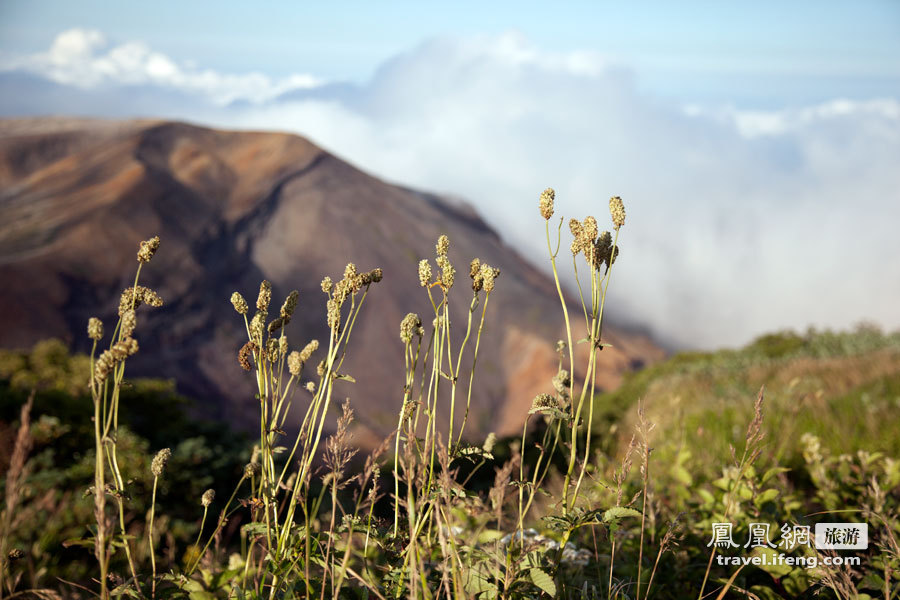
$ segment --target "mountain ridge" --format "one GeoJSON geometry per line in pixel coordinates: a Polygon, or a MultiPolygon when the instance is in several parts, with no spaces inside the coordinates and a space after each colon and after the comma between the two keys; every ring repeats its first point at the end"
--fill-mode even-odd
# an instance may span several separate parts
{"type": "MultiPolygon", "coordinates": [[[[310,338],[327,339],[320,282],[324,275],[339,276],[347,262],[384,269],[385,279],[370,291],[346,365],[359,383],[339,390],[352,398],[360,421],[374,438],[391,430],[402,388],[402,349],[398,336],[399,322],[408,311],[426,315],[430,309],[416,278],[417,261],[433,257],[434,242],[441,233],[450,235],[450,257],[459,272],[451,320],[463,324],[468,305],[464,272],[474,256],[502,269],[490,306],[474,391],[472,435],[515,433],[535,394],[548,389],[556,367],[555,340],[562,337],[558,295],[551,279],[519,255],[471,206],[389,183],[368,174],[298,136],[280,133],[220,131],[190,124],[157,120],[106,121],[59,118],[0,120],[0,279],[8,283],[0,293],[0,347],[24,347],[44,337],[60,337],[80,351],[89,349],[83,331],[88,316],[101,316],[111,330],[119,291],[129,285],[138,241],[159,233],[163,244],[155,260],[142,271],[142,282],[159,291],[167,303],[162,309],[139,314],[138,334],[142,349],[128,373],[175,378],[181,390],[201,400],[197,410],[240,425],[255,416],[252,385],[235,361],[244,327],[227,300],[235,289],[250,298],[263,277],[273,282],[276,300],[295,287],[301,291],[300,307],[289,332],[298,346],[310,338]]],[[[615,346],[601,354],[600,379],[605,387],[615,387],[625,371],[660,359],[664,352],[646,336],[610,326],[604,331],[615,346]]]]}

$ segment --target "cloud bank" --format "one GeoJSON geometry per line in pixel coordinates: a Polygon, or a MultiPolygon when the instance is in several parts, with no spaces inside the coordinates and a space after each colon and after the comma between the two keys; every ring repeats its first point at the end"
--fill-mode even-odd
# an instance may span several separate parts
{"type": "MultiPolygon", "coordinates": [[[[141,92],[167,90],[180,94],[165,114],[226,127],[277,129],[300,133],[374,174],[404,184],[463,197],[472,203],[503,236],[540,264],[546,264],[546,246],[536,198],[546,186],[557,188],[557,214],[581,218],[590,213],[607,223],[607,199],[614,194],[623,197],[629,216],[621,237],[622,253],[613,274],[610,309],[615,317],[648,327],[667,344],[703,348],[740,344],[766,331],[810,326],[845,328],[867,319],[890,329],[900,328],[900,163],[900,102],[893,98],[858,102],[838,99],[815,106],[771,111],[748,111],[726,106],[678,106],[639,91],[635,73],[594,53],[546,53],[516,34],[431,41],[385,63],[364,86],[338,85],[300,78],[273,81],[263,75],[227,75],[186,68],[138,43],[109,47],[99,34],[66,32],[44,54],[3,60],[0,69],[38,76],[64,86],[78,86],[90,99],[139,85],[141,92]]],[[[135,90],[134,105],[118,96],[114,116],[129,116],[132,105],[144,109],[135,90]]]]}
{"type": "Polygon", "coordinates": [[[104,34],[94,30],[72,29],[60,33],[47,51],[27,56],[3,57],[1,69],[7,71],[25,71],[39,75],[56,83],[83,89],[103,87],[150,85],[179,92],[194,94],[216,105],[225,105],[234,101],[264,102],[292,90],[313,88],[321,83],[312,75],[298,74],[280,79],[273,79],[259,72],[236,75],[220,73],[210,69],[199,69],[188,64],[179,64],[168,56],[154,51],[144,43],[135,41],[111,45],[104,34]]]}

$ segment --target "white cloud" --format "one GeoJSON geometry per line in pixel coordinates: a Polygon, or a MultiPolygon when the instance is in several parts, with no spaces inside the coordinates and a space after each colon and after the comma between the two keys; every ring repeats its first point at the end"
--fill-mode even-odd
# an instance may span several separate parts
{"type": "Polygon", "coordinates": [[[10,57],[0,63],[0,71],[25,71],[45,77],[55,82],[91,90],[100,86],[153,85],[198,95],[215,104],[222,105],[241,100],[258,103],[267,101],[292,90],[314,88],[322,83],[311,75],[296,74],[286,78],[274,79],[258,72],[237,75],[220,73],[209,69],[202,70],[188,62],[180,65],[164,54],[154,51],[143,42],[129,42],[112,46],[101,32],[82,29],[70,29],[59,34],[46,52],[26,56],[10,57]]]}
{"type": "MultiPolygon", "coordinates": [[[[730,108],[674,106],[639,92],[631,72],[592,53],[549,53],[533,47],[519,35],[431,41],[383,65],[368,84],[327,100],[261,101],[256,105],[204,113],[186,109],[185,117],[231,127],[285,129],[304,134],[369,171],[394,181],[469,198],[501,234],[540,264],[546,264],[543,227],[537,211],[537,196],[546,186],[556,187],[558,212],[569,218],[593,214],[605,222],[609,195],[623,196],[629,219],[622,233],[622,254],[612,278],[610,311],[653,329],[667,341],[698,347],[739,344],[772,329],[812,325],[846,328],[862,320],[874,320],[892,329],[900,326],[900,238],[895,231],[900,219],[900,104],[894,98],[861,102],[838,100],[811,107],[764,112],[730,108]]],[[[75,65],[92,64],[91,73],[106,72],[95,66],[100,57],[115,65],[136,64],[138,72],[158,71],[165,82],[177,79],[164,61],[149,69],[150,49],[99,53],[96,38],[68,39],[75,65]]],[[[202,86],[204,70],[191,69],[192,84],[204,89],[243,89],[251,75],[215,75],[202,86]]]]}

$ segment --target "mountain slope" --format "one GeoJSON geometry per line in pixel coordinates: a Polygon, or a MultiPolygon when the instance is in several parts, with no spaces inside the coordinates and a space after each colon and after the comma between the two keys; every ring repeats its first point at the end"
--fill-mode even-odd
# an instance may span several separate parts
{"type": "MultiPolygon", "coordinates": [[[[324,299],[318,285],[325,274],[338,279],[348,261],[356,262],[361,270],[383,267],[384,279],[368,296],[345,368],[359,383],[343,385],[338,394],[350,396],[359,421],[380,436],[394,424],[403,386],[402,348],[398,335],[399,321],[410,310],[426,316],[431,309],[417,279],[417,261],[433,257],[435,239],[444,232],[451,238],[450,258],[460,272],[460,289],[469,260],[476,256],[502,270],[488,313],[473,399],[472,434],[517,432],[534,394],[546,390],[556,369],[555,340],[561,337],[563,325],[553,281],[518,256],[473,210],[438,197],[394,186],[364,173],[297,136],[273,133],[224,132],[179,123],[148,121],[113,122],[59,118],[0,121],[0,311],[0,347],[24,347],[54,335],[83,350],[88,348],[84,330],[88,317],[98,315],[109,325],[114,321],[119,292],[132,282],[138,241],[159,234],[163,246],[140,278],[167,301],[164,308],[140,315],[138,334],[142,348],[129,373],[175,378],[181,390],[202,400],[197,410],[241,426],[252,422],[256,409],[250,377],[237,366],[236,353],[244,338],[243,325],[227,300],[236,289],[252,300],[262,278],[272,281],[277,303],[292,289],[300,289],[300,307],[288,330],[297,345],[313,337],[327,340],[324,299]]],[[[600,382],[614,388],[626,370],[660,359],[662,352],[648,337],[609,327],[603,334],[615,347],[601,353],[600,382]]],[[[464,323],[470,292],[455,288],[451,322],[464,323]]]]}

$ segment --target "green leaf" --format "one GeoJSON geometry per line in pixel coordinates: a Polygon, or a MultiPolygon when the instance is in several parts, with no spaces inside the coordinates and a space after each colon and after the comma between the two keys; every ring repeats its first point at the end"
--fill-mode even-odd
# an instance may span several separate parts
{"type": "Polygon", "coordinates": [[[691,486],[693,483],[693,479],[689,472],[683,467],[679,465],[674,465],[670,470],[671,475],[679,482],[686,486],[691,486]]]}
{"type": "Polygon", "coordinates": [[[640,517],[641,513],[633,508],[618,506],[606,510],[603,514],[603,522],[606,523],[625,517],[640,517]]]}
{"type": "Polygon", "coordinates": [[[355,378],[350,375],[344,374],[336,374],[335,379],[347,381],[352,383],[356,383],[356,382],[355,378]]]}
{"type": "Polygon", "coordinates": [[[754,501],[755,505],[759,507],[766,503],[774,500],[779,495],[779,491],[775,489],[769,488],[758,494],[754,501]]]}
{"type": "Polygon", "coordinates": [[[705,504],[710,505],[714,504],[715,499],[712,493],[705,489],[701,488],[696,490],[697,493],[701,498],[705,504]]]}
{"type": "Polygon", "coordinates": [[[765,484],[774,476],[778,474],[790,471],[790,468],[780,467],[772,467],[765,472],[762,477],[760,481],[761,484],[765,484]]]}
{"type": "Polygon", "coordinates": [[[489,529],[483,531],[479,534],[477,539],[478,543],[483,544],[495,541],[503,537],[504,534],[500,530],[489,529]]]}
{"type": "Polygon", "coordinates": [[[555,583],[550,575],[538,568],[532,568],[530,571],[530,576],[533,583],[544,592],[552,597],[556,597],[557,589],[555,583]]]}

